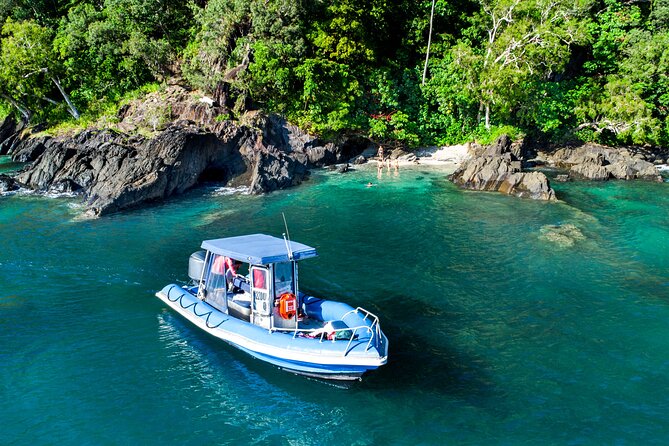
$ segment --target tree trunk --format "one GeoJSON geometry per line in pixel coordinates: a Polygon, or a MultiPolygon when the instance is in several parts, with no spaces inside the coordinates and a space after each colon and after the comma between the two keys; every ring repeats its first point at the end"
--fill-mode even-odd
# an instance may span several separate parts
{"type": "Polygon", "coordinates": [[[490,130],[490,105],[491,104],[487,103],[485,105],[485,126],[486,130],[490,130]]]}
{"type": "Polygon", "coordinates": [[[2,94],[2,97],[12,104],[20,113],[22,115],[23,119],[26,124],[29,122],[32,115],[32,113],[29,109],[24,106],[23,106],[15,100],[9,96],[5,94],[2,94]]]}
{"type": "Polygon", "coordinates": [[[425,83],[426,76],[429,58],[430,53],[431,41],[432,32],[433,26],[433,19],[435,7],[436,0],[432,0],[432,5],[430,19],[430,23],[428,41],[424,70],[422,78],[422,85],[426,84],[425,83]]]}
{"type": "Polygon", "coordinates": [[[77,109],[71,101],[68,94],[64,90],[60,84],[59,80],[55,77],[51,77],[52,80],[57,87],[67,104],[69,113],[76,119],[80,119],[80,115],[77,109]]]}

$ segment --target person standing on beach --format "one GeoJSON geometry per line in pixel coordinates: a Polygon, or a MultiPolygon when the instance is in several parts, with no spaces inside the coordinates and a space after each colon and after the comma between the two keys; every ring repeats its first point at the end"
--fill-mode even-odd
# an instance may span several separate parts
{"type": "Polygon", "coordinates": [[[379,145],[378,151],[377,153],[378,157],[377,170],[377,178],[381,178],[383,166],[384,164],[384,149],[382,145],[379,145]]]}

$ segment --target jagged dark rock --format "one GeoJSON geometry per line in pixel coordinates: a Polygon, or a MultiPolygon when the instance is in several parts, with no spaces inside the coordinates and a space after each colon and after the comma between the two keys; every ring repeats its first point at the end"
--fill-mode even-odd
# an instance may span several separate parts
{"type": "Polygon", "coordinates": [[[522,172],[520,162],[511,150],[512,144],[507,135],[502,135],[497,141],[480,152],[480,156],[469,158],[450,177],[451,181],[463,188],[467,189],[485,191],[498,191],[503,193],[520,197],[542,200],[556,200],[556,196],[546,176],[540,172],[522,172]]]}
{"type": "Polygon", "coordinates": [[[0,125],[0,155],[5,155],[9,153],[19,137],[21,131],[24,129],[25,125],[22,121],[17,123],[16,121],[12,116],[8,116],[0,125]]]}
{"type": "Polygon", "coordinates": [[[643,149],[621,148],[612,148],[590,143],[577,147],[561,148],[550,153],[541,153],[542,157],[547,163],[561,168],[568,169],[571,175],[577,178],[591,180],[624,179],[622,180],[640,179],[654,181],[663,181],[654,164],[654,160],[661,159],[661,155],[643,149]]]}
{"type": "Polygon", "coordinates": [[[272,146],[258,152],[253,174],[253,180],[251,184],[251,193],[263,193],[286,188],[300,184],[309,173],[305,165],[289,155],[278,150],[272,146]]]}
{"type": "Polygon", "coordinates": [[[352,164],[359,165],[364,164],[368,161],[367,160],[364,155],[358,155],[358,156],[354,158],[350,161],[352,164]]]}
{"type": "Polygon", "coordinates": [[[256,122],[260,127],[243,125],[230,121],[219,121],[205,129],[189,120],[180,120],[150,138],[107,130],[87,130],[73,137],[40,137],[24,141],[20,150],[15,155],[27,159],[35,158],[33,164],[17,175],[15,179],[30,188],[45,192],[74,192],[82,194],[91,213],[99,216],[138,206],[143,203],[162,199],[181,193],[202,181],[215,181],[234,186],[247,185],[253,193],[264,193],[300,184],[308,175],[310,166],[333,164],[345,156],[341,147],[331,143],[322,146],[316,138],[305,134],[279,118],[256,116],[256,122]]]}
{"type": "Polygon", "coordinates": [[[600,160],[589,159],[582,163],[573,165],[569,171],[570,176],[583,179],[598,181],[608,180],[609,176],[609,172],[600,160]]]}
{"type": "Polygon", "coordinates": [[[42,137],[28,138],[23,138],[17,141],[11,151],[12,162],[31,162],[37,159],[45,150],[51,138],[50,136],[40,136],[42,137]]]}
{"type": "Polygon", "coordinates": [[[555,191],[550,187],[550,183],[544,173],[536,171],[532,172],[518,172],[506,177],[498,189],[499,192],[517,196],[523,198],[529,198],[539,200],[551,201],[556,200],[555,191]]]}
{"type": "Polygon", "coordinates": [[[0,193],[9,192],[17,190],[20,188],[20,185],[11,177],[5,174],[0,174],[0,193]]]}
{"type": "Polygon", "coordinates": [[[45,192],[80,193],[93,215],[102,215],[138,206],[145,202],[163,199],[183,192],[199,182],[219,182],[232,186],[248,186],[252,193],[264,193],[296,185],[307,178],[309,168],[343,163],[360,154],[371,144],[369,140],[356,136],[344,136],[333,142],[326,142],[299,129],[277,115],[266,115],[257,111],[245,113],[238,122],[220,118],[228,115],[229,111],[219,97],[205,97],[173,83],[163,91],[150,94],[123,107],[118,114],[117,131],[88,129],[72,137],[31,137],[27,131],[23,133],[26,137],[13,146],[12,160],[22,162],[33,162],[14,178],[29,188],[45,192]],[[138,135],[147,132],[155,134],[151,138],[138,135]]]}
{"type": "Polygon", "coordinates": [[[309,167],[321,167],[337,163],[339,159],[337,146],[333,143],[328,143],[323,146],[308,147],[304,149],[304,153],[306,156],[309,167]]]}

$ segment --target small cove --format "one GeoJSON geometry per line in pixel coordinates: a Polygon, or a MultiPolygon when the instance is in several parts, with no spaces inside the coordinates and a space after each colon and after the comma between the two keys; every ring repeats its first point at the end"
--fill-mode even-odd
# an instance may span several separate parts
{"type": "Polygon", "coordinates": [[[542,203],[495,194],[462,191],[447,181],[444,170],[427,165],[378,174],[374,167],[365,167],[343,175],[318,170],[301,186],[263,196],[224,193],[204,186],[163,204],[95,220],[83,219],[76,199],[13,195],[0,197],[0,369],[2,373],[3,427],[0,443],[69,444],[93,443],[192,444],[665,444],[669,439],[669,343],[669,196],[666,183],[553,183],[562,202],[542,203]],[[281,235],[285,212],[294,239],[318,248],[320,257],[302,264],[300,285],[316,294],[362,306],[378,314],[390,342],[390,363],[350,389],[341,389],[276,370],[218,342],[167,310],[153,294],[165,284],[187,278],[187,259],[203,239],[259,232],[281,235]],[[583,235],[564,245],[542,236],[548,227],[572,225],[583,235]]]}

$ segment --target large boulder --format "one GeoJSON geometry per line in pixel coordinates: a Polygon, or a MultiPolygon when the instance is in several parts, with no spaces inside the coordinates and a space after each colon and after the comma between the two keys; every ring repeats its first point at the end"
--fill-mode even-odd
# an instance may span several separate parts
{"type": "Polygon", "coordinates": [[[272,146],[258,151],[253,174],[253,179],[250,187],[252,193],[263,193],[286,188],[300,184],[308,174],[306,166],[287,154],[280,151],[272,146]]]}
{"type": "Polygon", "coordinates": [[[662,180],[658,173],[658,171],[654,164],[650,162],[636,158],[617,161],[605,167],[613,178],[626,180],[639,179],[662,182],[662,180]]]}
{"type": "Polygon", "coordinates": [[[588,161],[581,164],[576,164],[571,167],[569,171],[570,176],[572,177],[590,180],[599,181],[607,180],[610,175],[606,167],[600,163],[591,161],[588,161]]]}
{"type": "Polygon", "coordinates": [[[464,162],[451,176],[451,181],[466,189],[486,191],[497,191],[507,177],[519,171],[511,165],[511,160],[510,156],[484,156],[482,157],[472,158],[464,162]]]}
{"type": "Polygon", "coordinates": [[[503,193],[520,197],[542,200],[556,200],[556,197],[547,177],[542,172],[522,172],[520,162],[511,151],[512,144],[508,138],[504,135],[493,144],[484,149],[480,156],[467,159],[461,165],[450,177],[451,181],[465,189],[484,191],[498,191],[503,193]]]}
{"type": "Polygon", "coordinates": [[[571,175],[577,178],[592,180],[625,179],[623,180],[640,179],[655,181],[662,181],[660,176],[652,161],[656,160],[659,155],[640,148],[613,148],[591,143],[587,143],[581,146],[561,148],[550,153],[542,153],[541,157],[550,164],[560,168],[568,169],[571,175]]]}
{"type": "Polygon", "coordinates": [[[551,188],[547,177],[541,172],[533,171],[535,172],[529,172],[515,173],[506,177],[498,189],[499,192],[517,196],[523,198],[529,198],[539,200],[551,201],[556,200],[555,191],[551,188]]]}
{"type": "Polygon", "coordinates": [[[303,149],[310,167],[322,167],[328,165],[336,164],[339,159],[339,147],[333,143],[328,143],[322,146],[306,147],[303,149]]]}

